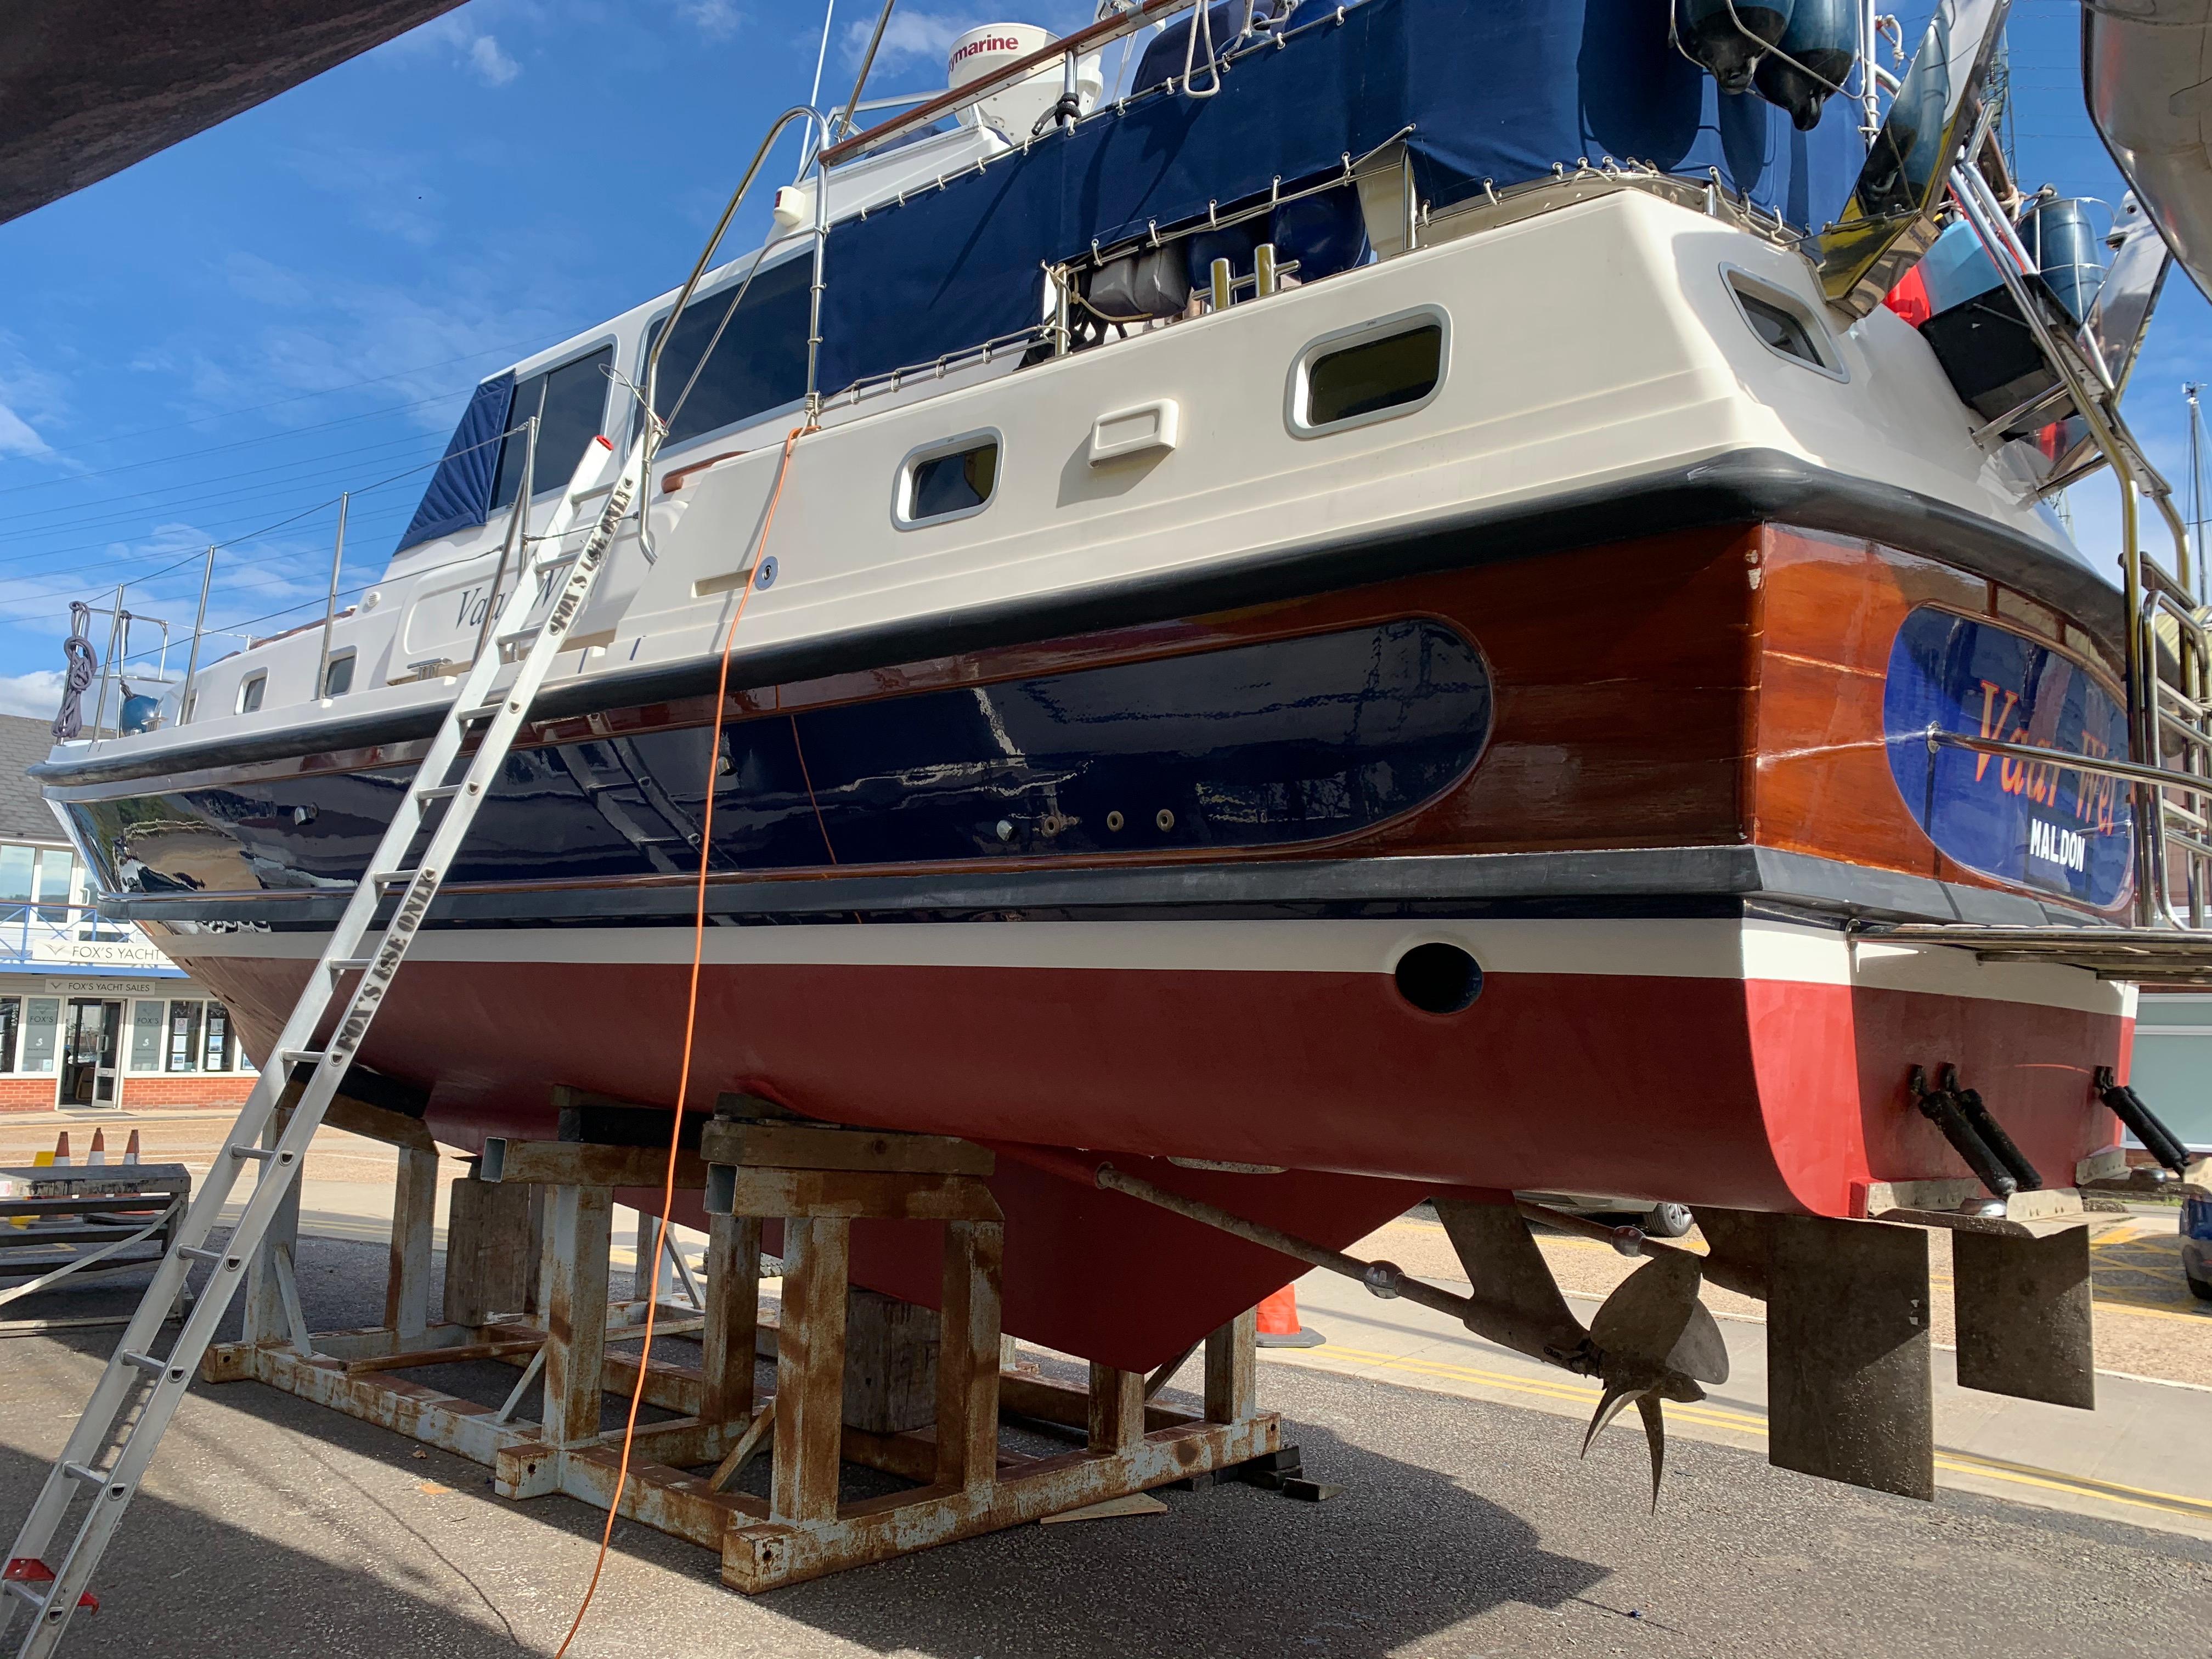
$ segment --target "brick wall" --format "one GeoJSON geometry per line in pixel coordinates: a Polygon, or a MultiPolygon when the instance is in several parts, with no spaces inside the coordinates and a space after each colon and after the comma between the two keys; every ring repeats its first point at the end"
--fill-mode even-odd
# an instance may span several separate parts
{"type": "Polygon", "coordinates": [[[54,1107],[57,1079],[53,1073],[20,1075],[0,1075],[0,1111],[50,1110],[54,1107]]]}
{"type": "MultiPolygon", "coordinates": [[[[254,1075],[143,1074],[125,1073],[122,1079],[121,1107],[141,1109],[200,1107],[234,1108],[243,1103],[256,1080],[254,1075]]],[[[43,1074],[0,1074],[0,1113],[54,1110],[58,1078],[51,1073],[43,1074]]]]}
{"type": "Polygon", "coordinates": [[[123,1080],[123,1106],[141,1109],[160,1107],[236,1106],[243,1103],[256,1081],[255,1075],[126,1074],[123,1080]]]}

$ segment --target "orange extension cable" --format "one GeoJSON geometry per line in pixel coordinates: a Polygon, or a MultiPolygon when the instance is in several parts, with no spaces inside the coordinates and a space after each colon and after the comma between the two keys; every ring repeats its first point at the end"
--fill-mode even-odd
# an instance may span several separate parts
{"type": "MultiPolygon", "coordinates": [[[[649,1365],[655,1322],[659,1253],[668,1248],[667,1219],[672,1203],[693,1049],[702,961],[714,800],[720,773],[720,738],[724,728],[730,661],[735,633],[756,584],[750,576],[729,620],[722,643],[708,759],[699,867],[696,890],[693,948],[684,1018],[681,1065],[663,1189],[662,1225],[656,1230],[657,1249],[652,1262],[637,1265],[648,1292],[642,1349],[623,1436],[617,1475],[594,1566],[577,1614],[554,1658],[565,1659],[595,1595],[608,1555],[631,1460],[634,1436],[649,1365]]],[[[793,429],[786,438],[752,568],[756,578],[768,544],[796,441],[816,428],[811,425],[793,429]]]]}

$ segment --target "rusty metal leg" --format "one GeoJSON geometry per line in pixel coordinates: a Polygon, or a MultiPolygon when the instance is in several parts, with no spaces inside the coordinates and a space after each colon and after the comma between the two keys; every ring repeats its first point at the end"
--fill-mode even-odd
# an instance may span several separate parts
{"type": "MultiPolygon", "coordinates": [[[[301,1194],[304,1185],[304,1169],[295,1173],[248,1268],[248,1285],[241,1337],[246,1344],[290,1340],[295,1335],[285,1304],[283,1283],[276,1266],[280,1252],[288,1264],[295,1260],[301,1194]]],[[[290,1109],[282,1108],[272,1113],[263,1134],[263,1146],[274,1147],[290,1121],[290,1109]]]]}
{"type": "Polygon", "coordinates": [[[1094,1453],[1121,1453],[1128,1451],[1145,1437],[1144,1373],[1121,1370],[1093,1362],[1090,1368],[1088,1434],[1089,1449],[1094,1453]]]}
{"type": "Polygon", "coordinates": [[[953,1222],[946,1224],[937,1379],[937,1484],[971,1490],[989,1485],[996,1472],[1000,1341],[1000,1288],[1003,1256],[1003,1223],[953,1222]]]}
{"type": "Polygon", "coordinates": [[[671,1301],[676,1276],[673,1256],[677,1245],[669,1223],[649,1211],[637,1210],[636,1262],[632,1281],[632,1299],[641,1302],[649,1299],[664,1304],[671,1301]]]}
{"type": "Polygon", "coordinates": [[[520,1306],[524,1314],[541,1316],[544,1311],[545,1278],[544,1269],[547,1231],[548,1188],[534,1184],[527,1187],[529,1196],[528,1233],[525,1296],[520,1306]]]}
{"type": "Polygon", "coordinates": [[[762,1226],[760,1218],[717,1215],[710,1220],[700,1418],[709,1422],[749,1421],[753,1414],[762,1226]]]}
{"type": "Polygon", "coordinates": [[[1929,1500],[1934,1496],[1932,1382],[1928,1323],[1929,1284],[1927,1235],[1918,1228],[1806,1216],[1776,1216],[1769,1237],[1770,1462],[1818,1477],[1929,1500]]]}
{"type": "Polygon", "coordinates": [[[438,1163],[435,1152],[404,1148],[398,1150],[384,1322],[402,1341],[420,1337],[427,1328],[438,1163]]]}
{"type": "Polygon", "coordinates": [[[1205,1346],[1205,1419],[1215,1423],[1239,1423],[1251,1417],[1256,1411],[1255,1310],[1248,1310],[1206,1336],[1205,1346]]]}
{"type": "Polygon", "coordinates": [[[550,1447],[569,1446],[592,1440],[599,1433],[607,1310],[608,1257],[612,1207],[611,1191],[603,1188],[556,1187],[550,1191],[547,1232],[547,1328],[543,1441],[550,1447]]]}
{"type": "Polygon", "coordinates": [[[2094,1409],[2092,1281],[2087,1226],[2073,1226],[2040,1238],[1957,1231],[1953,1233],[1958,1379],[1962,1387],[2084,1409],[2094,1409]]]}
{"type": "Polygon", "coordinates": [[[779,1340],[771,1519],[786,1522],[834,1520],[838,1499],[843,1414],[845,1322],[849,1260],[849,1221],[843,1217],[785,1219],[782,1315],[779,1340]]]}

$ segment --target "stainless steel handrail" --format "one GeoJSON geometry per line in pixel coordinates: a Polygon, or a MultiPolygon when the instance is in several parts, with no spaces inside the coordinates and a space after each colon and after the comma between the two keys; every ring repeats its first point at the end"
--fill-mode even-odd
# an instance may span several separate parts
{"type": "MultiPolygon", "coordinates": [[[[2137,796],[2137,920],[2146,926],[2157,921],[2179,929],[2203,927],[2212,876],[2193,848],[2184,850],[2184,880],[2191,920],[2185,923],[2173,909],[2166,790],[2177,787],[2202,793],[2197,775],[2164,767],[2158,687],[2161,682],[2157,615],[2166,594],[2187,599],[2191,558],[2188,535],[2164,480],[2145,459],[2118,411],[2116,392],[2100,356],[2076,342],[2061,342],[2022,276],[2029,264],[1994,192],[1978,170],[1960,161],[1949,172],[1951,191],[2042,353],[2061,380],[2117,482],[2120,496],[2130,757],[2138,769],[2124,775],[2137,796]],[[2168,574],[2142,548],[2137,489],[2150,495],[2174,539],[2179,578],[2168,574]]],[[[2212,643],[2199,617],[2167,611],[2177,623],[2175,661],[2186,694],[2201,705],[2212,690],[2212,643]]]]}

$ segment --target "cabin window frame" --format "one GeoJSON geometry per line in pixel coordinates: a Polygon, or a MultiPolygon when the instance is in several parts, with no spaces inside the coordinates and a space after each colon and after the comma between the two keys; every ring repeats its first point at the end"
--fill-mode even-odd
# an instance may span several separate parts
{"type": "Polygon", "coordinates": [[[915,447],[903,456],[895,474],[890,520],[901,531],[930,528],[975,517],[987,511],[996,501],[1006,472],[1008,453],[1005,437],[998,428],[984,428],[933,440],[915,447]],[[982,447],[987,443],[997,449],[991,490],[974,506],[917,517],[911,511],[915,471],[927,462],[982,447]]]}
{"type": "MultiPolygon", "coordinates": [[[[580,344],[570,341],[544,354],[532,366],[520,365],[509,371],[514,376],[507,422],[500,450],[495,455],[490,493],[487,499],[487,523],[513,511],[514,499],[498,502],[498,482],[507,441],[523,441],[513,400],[524,383],[540,375],[550,375],[611,349],[609,368],[618,372],[625,343],[618,331],[609,325],[580,344]]],[[[609,413],[615,380],[610,374],[602,398],[599,434],[613,438],[609,413]]],[[[562,477],[530,494],[528,499],[533,506],[566,489],[571,477],[562,477]]]]}
{"type": "Polygon", "coordinates": [[[1327,332],[1306,343],[1292,361],[1285,388],[1283,418],[1292,436],[1305,439],[1332,435],[1382,422],[1412,416],[1433,404],[1448,383],[1451,370],[1452,326],[1449,312],[1440,304],[1427,302],[1327,332]],[[1310,404],[1311,370],[1321,359],[1346,349],[1416,331],[1430,325],[1440,330],[1437,376],[1428,392],[1418,398],[1319,424],[1306,418],[1310,404]]]}
{"type": "Polygon", "coordinates": [[[1786,362],[1840,383],[1848,383],[1850,377],[1831,331],[1816,310],[1800,294],[1735,264],[1723,264],[1719,270],[1735,312],[1747,331],[1766,351],[1786,362]],[[1747,298],[1779,311],[1796,321],[1818,359],[1814,362],[1772,343],[1761,333],[1745,302],[1747,298]]]}
{"type": "Polygon", "coordinates": [[[357,647],[349,647],[331,652],[323,667],[319,698],[327,701],[351,694],[356,690],[355,678],[359,665],[357,647]],[[346,684],[334,692],[331,688],[331,678],[342,665],[346,668],[346,684]]]}
{"type": "MultiPolygon", "coordinates": [[[[780,420],[806,407],[806,393],[733,422],[672,441],[656,449],[654,460],[685,455],[702,445],[721,440],[762,422],[780,420]]],[[[642,319],[636,336],[634,372],[637,388],[630,424],[633,434],[644,418],[642,405],[647,364],[659,332],[665,327],[674,310],[672,302],[642,319]]],[[[736,289],[744,283],[754,257],[750,252],[735,262],[728,280],[694,295],[685,307],[686,315],[712,307],[717,319],[736,289]]],[[[753,275],[756,282],[789,262],[811,258],[811,237],[794,253],[779,253],[773,248],[753,275]]],[[[730,327],[736,328],[742,319],[732,316],[730,327]]]]}
{"type": "Polygon", "coordinates": [[[260,712],[265,702],[269,677],[269,670],[260,669],[246,675],[240,681],[237,697],[235,712],[240,715],[260,712]]]}

